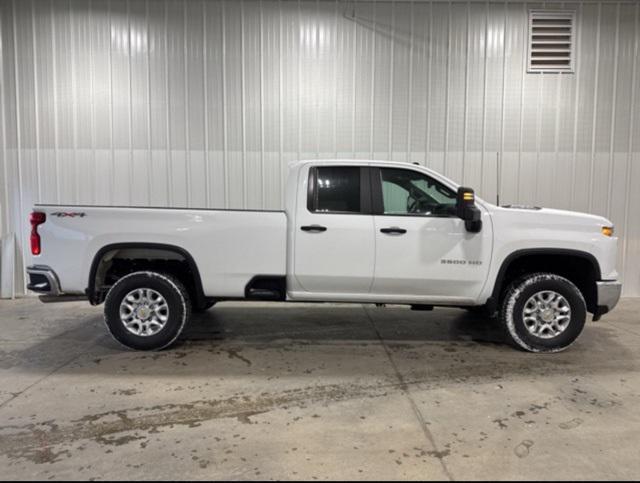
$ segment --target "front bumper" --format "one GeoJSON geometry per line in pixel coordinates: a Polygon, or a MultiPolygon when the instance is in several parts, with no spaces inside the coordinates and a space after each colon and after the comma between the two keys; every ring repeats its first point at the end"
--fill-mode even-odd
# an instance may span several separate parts
{"type": "Polygon", "coordinates": [[[29,281],[26,288],[42,295],[53,296],[59,296],[63,294],[61,290],[58,278],[54,271],[49,267],[45,265],[36,265],[32,266],[28,266],[26,270],[29,277],[29,281]]]}
{"type": "Polygon", "coordinates": [[[617,304],[621,296],[622,284],[617,281],[596,281],[597,293],[597,306],[593,320],[599,320],[601,316],[611,311],[617,304]]]}

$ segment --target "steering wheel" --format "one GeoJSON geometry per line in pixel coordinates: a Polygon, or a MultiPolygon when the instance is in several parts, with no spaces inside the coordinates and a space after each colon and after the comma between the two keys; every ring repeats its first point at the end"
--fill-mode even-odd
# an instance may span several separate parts
{"type": "Polygon", "coordinates": [[[411,190],[407,199],[407,213],[420,213],[425,212],[427,207],[431,205],[429,198],[425,196],[420,196],[420,193],[416,190],[411,190]]]}
{"type": "Polygon", "coordinates": [[[407,199],[407,212],[410,213],[414,213],[418,212],[419,200],[410,196],[407,199]]]}

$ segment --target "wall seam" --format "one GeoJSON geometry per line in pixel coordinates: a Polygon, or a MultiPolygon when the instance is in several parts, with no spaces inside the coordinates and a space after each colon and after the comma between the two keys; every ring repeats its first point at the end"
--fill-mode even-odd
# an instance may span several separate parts
{"type": "Polygon", "coordinates": [[[191,140],[190,105],[190,97],[191,93],[189,87],[189,58],[187,18],[188,18],[188,2],[182,2],[183,8],[183,49],[184,69],[183,73],[184,77],[184,94],[185,98],[184,103],[185,127],[185,155],[186,177],[186,198],[188,207],[192,207],[192,191],[191,140]]]}
{"type": "Polygon", "coordinates": [[[204,155],[205,181],[205,204],[207,208],[211,207],[211,183],[210,162],[209,123],[208,106],[209,102],[208,95],[208,43],[207,20],[207,10],[206,8],[207,0],[202,0],[202,17],[203,39],[203,103],[204,147],[205,151],[204,155]]]}
{"type": "Polygon", "coordinates": [[[593,203],[594,174],[596,147],[596,135],[598,108],[598,92],[599,76],[600,52],[601,22],[601,3],[598,3],[598,20],[596,39],[596,56],[594,74],[595,72],[595,77],[593,97],[592,132],[591,133],[591,152],[589,169],[588,210],[590,212],[592,211],[593,203]]]}
{"type": "MultiPolygon", "coordinates": [[[[17,28],[16,0],[12,0],[13,40],[14,56],[13,60],[14,66],[14,86],[16,98],[16,155],[18,179],[18,195],[19,227],[20,230],[18,240],[20,240],[25,233],[25,227],[23,219],[23,187],[22,164],[22,157],[21,153],[22,145],[21,119],[20,112],[20,101],[21,97],[19,88],[18,55],[17,28]]],[[[25,248],[18,248],[23,257],[23,260],[27,260],[25,248]]],[[[23,278],[23,291],[26,291],[26,284],[23,278]]],[[[15,286],[12,293],[15,297],[15,286]]],[[[16,274],[14,270],[14,286],[16,274]]]]}
{"type": "Polygon", "coordinates": [[[629,241],[628,242],[629,226],[629,208],[630,202],[631,182],[633,159],[633,134],[636,111],[634,110],[636,99],[637,61],[639,53],[639,42],[640,44],[639,33],[640,3],[636,3],[635,9],[633,61],[630,100],[631,104],[628,134],[627,164],[626,169],[625,204],[623,219],[622,254],[622,260],[623,264],[621,277],[623,281],[626,280],[626,273],[628,249],[629,241]]]}
{"type": "Polygon", "coordinates": [[[611,218],[611,202],[613,178],[615,171],[615,156],[614,149],[616,121],[617,84],[618,76],[619,35],[620,13],[620,4],[616,4],[616,29],[614,55],[613,82],[612,90],[610,122],[609,155],[609,162],[607,166],[607,190],[606,209],[605,211],[607,218],[611,218]]]}
{"type": "Polygon", "coordinates": [[[32,44],[33,74],[34,96],[34,118],[35,124],[34,128],[35,132],[35,154],[36,172],[37,194],[37,202],[40,202],[42,198],[42,181],[40,161],[40,131],[39,108],[39,96],[38,73],[38,54],[36,46],[37,42],[35,23],[35,5],[34,0],[31,0],[31,6],[30,10],[31,16],[32,44]]]}
{"type": "Polygon", "coordinates": [[[173,167],[173,159],[171,133],[171,90],[169,71],[169,53],[168,30],[168,0],[164,0],[164,55],[165,95],[166,117],[165,121],[166,135],[166,155],[167,157],[165,166],[166,170],[166,178],[167,196],[169,205],[173,205],[173,179],[172,175],[173,167]]]}

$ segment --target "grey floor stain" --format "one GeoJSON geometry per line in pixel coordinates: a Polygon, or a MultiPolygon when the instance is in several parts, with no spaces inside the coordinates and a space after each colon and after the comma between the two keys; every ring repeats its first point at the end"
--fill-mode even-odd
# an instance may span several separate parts
{"type": "Polygon", "coordinates": [[[574,418],[572,420],[558,424],[559,428],[567,430],[576,428],[576,427],[580,426],[583,422],[583,420],[579,418],[574,418]]]}
{"type": "Polygon", "coordinates": [[[140,431],[157,432],[163,428],[174,425],[192,425],[219,418],[235,418],[244,423],[251,423],[250,417],[282,407],[305,407],[310,404],[321,402],[338,402],[356,398],[377,397],[384,396],[393,385],[359,385],[350,384],[315,386],[288,390],[273,394],[264,393],[258,397],[233,397],[225,399],[202,400],[189,403],[160,405],[147,408],[141,407],[88,415],[64,425],[59,426],[50,422],[38,424],[34,423],[21,426],[8,426],[0,427],[0,453],[13,458],[24,458],[37,463],[49,460],[42,457],[43,448],[88,439],[104,444],[119,446],[141,438],[124,435],[118,438],[110,438],[120,433],[140,431]]]}
{"type": "Polygon", "coordinates": [[[520,458],[524,458],[528,456],[529,456],[531,448],[533,447],[534,443],[533,441],[529,440],[524,440],[518,445],[514,448],[514,454],[520,458]]]}
{"type": "Polygon", "coordinates": [[[241,350],[241,349],[224,348],[223,351],[227,352],[229,359],[234,359],[234,358],[242,361],[248,365],[246,366],[251,366],[252,362],[251,361],[240,354],[241,350]]]}

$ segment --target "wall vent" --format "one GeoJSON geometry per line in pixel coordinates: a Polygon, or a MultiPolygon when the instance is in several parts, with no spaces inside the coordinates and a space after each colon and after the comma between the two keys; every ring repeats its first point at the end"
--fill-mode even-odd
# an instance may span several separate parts
{"type": "Polygon", "coordinates": [[[575,12],[567,11],[541,10],[531,10],[529,14],[529,36],[528,73],[574,73],[575,53],[575,12]]]}

